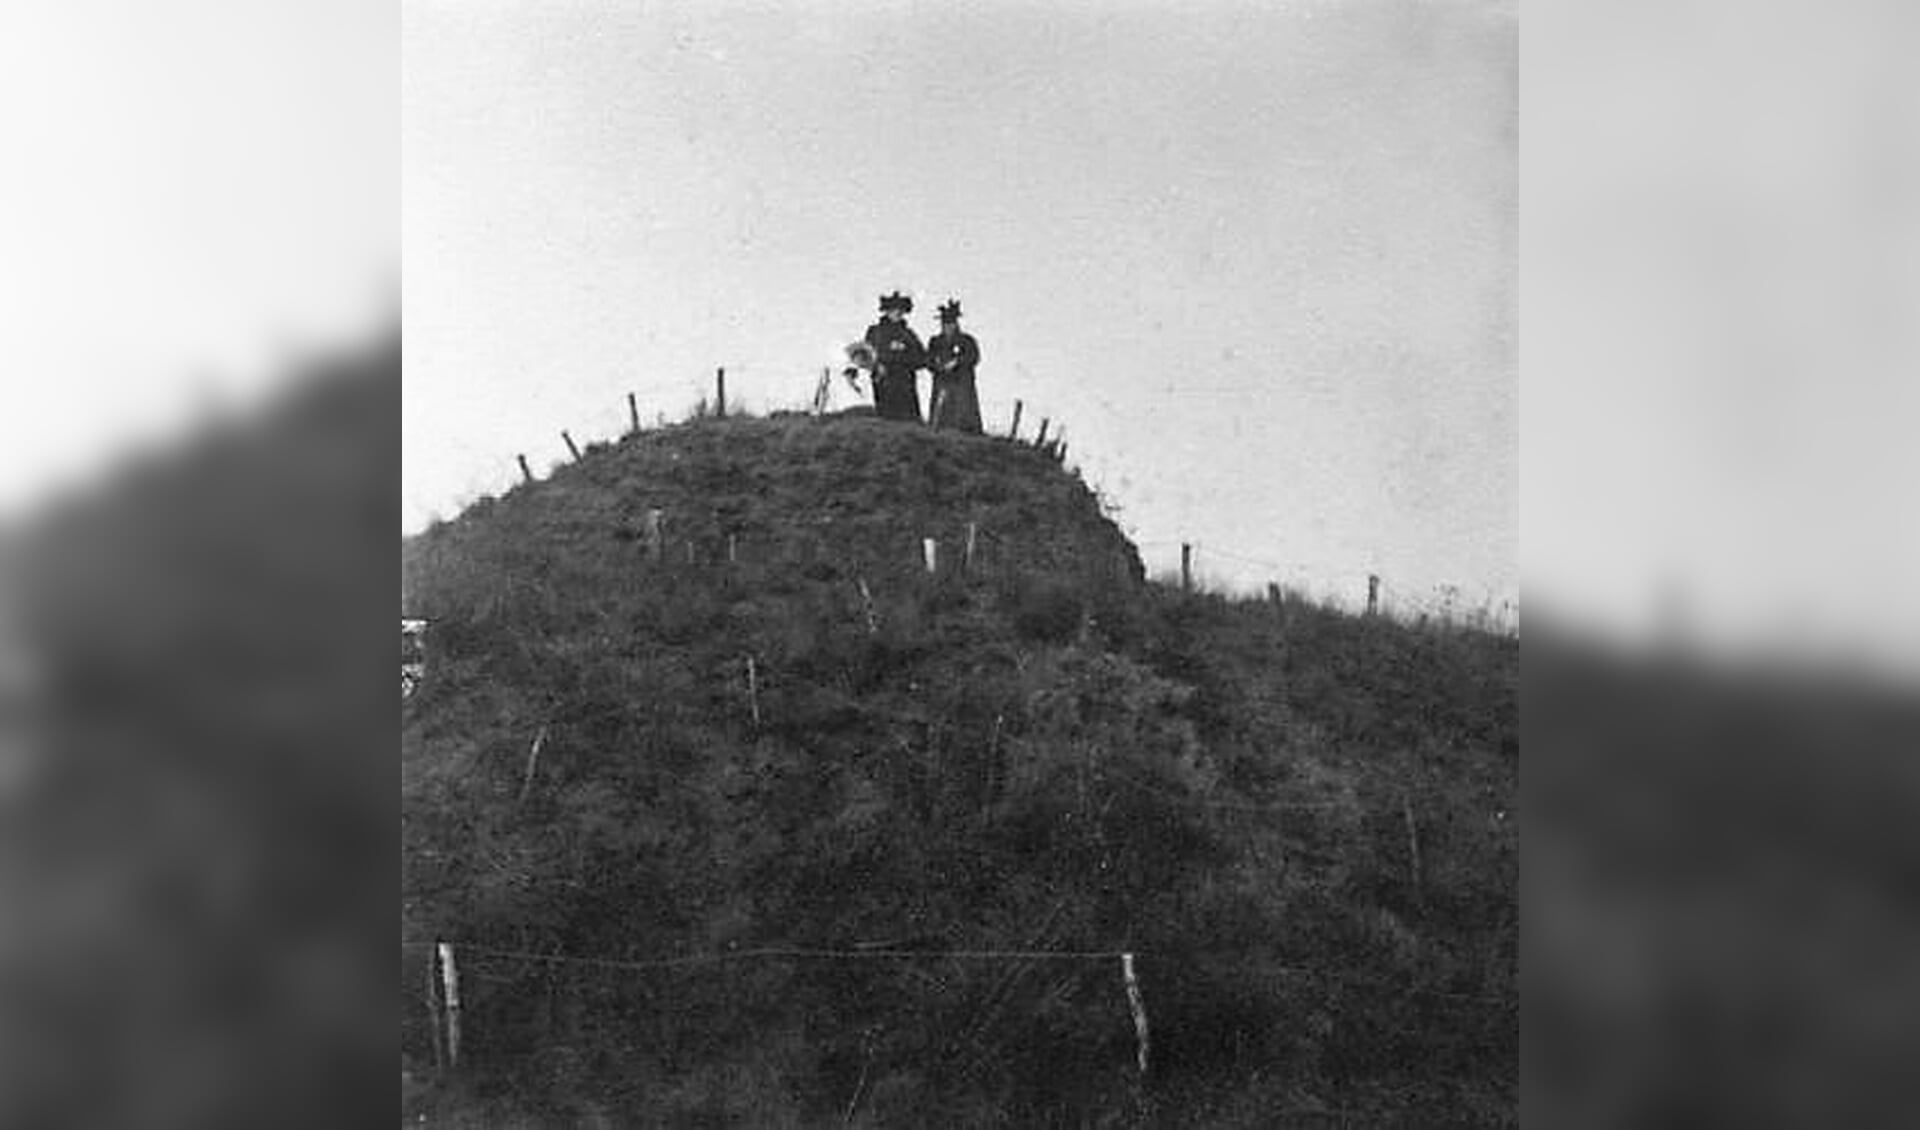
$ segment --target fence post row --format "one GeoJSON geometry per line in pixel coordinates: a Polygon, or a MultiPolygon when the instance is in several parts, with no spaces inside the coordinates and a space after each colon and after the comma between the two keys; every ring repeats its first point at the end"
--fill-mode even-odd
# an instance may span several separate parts
{"type": "MultiPolygon", "coordinates": [[[[1033,446],[1046,452],[1064,466],[1069,449],[1064,441],[1065,428],[1053,429],[1051,419],[1043,417],[1033,446]],[[1047,444],[1050,430],[1053,434],[1053,445],[1047,444]]],[[[650,558],[657,563],[665,550],[661,530],[662,510],[649,510],[647,536],[650,558]]],[[[1506,634],[1517,636],[1517,608],[1514,601],[1504,600],[1495,614],[1496,627],[1506,634]]],[[[1368,574],[1366,616],[1380,615],[1382,580],[1378,574],[1368,574]]],[[[724,367],[716,367],[715,416],[725,418],[727,409],[724,367]]],[[[1193,588],[1191,543],[1182,543],[1181,590],[1191,592],[1193,588]]],[[[965,568],[972,569],[976,554],[977,526],[969,522],[963,561],[965,568]]],[[[626,393],[630,434],[639,434],[641,425],[636,393],[626,393]]],[[[821,382],[816,391],[814,409],[816,416],[825,410],[824,394],[832,374],[831,367],[823,369],[821,382]]],[[[1007,438],[1017,440],[1024,410],[1024,401],[1016,398],[1007,438]]],[[[937,571],[937,546],[933,539],[925,539],[926,567],[930,573],[937,571]]],[[[525,483],[535,483],[535,476],[524,452],[514,456],[525,483]]],[[[560,433],[573,461],[578,462],[584,455],[568,429],[560,433]]],[[[1268,584],[1268,600],[1278,608],[1282,601],[1278,584],[1268,584]]],[[[728,535],[728,563],[738,563],[736,537],[728,535]]],[[[1447,620],[1454,619],[1455,610],[1450,602],[1440,615],[1447,620]]],[[[689,564],[694,562],[694,549],[690,541],[687,547],[689,564]]]]}

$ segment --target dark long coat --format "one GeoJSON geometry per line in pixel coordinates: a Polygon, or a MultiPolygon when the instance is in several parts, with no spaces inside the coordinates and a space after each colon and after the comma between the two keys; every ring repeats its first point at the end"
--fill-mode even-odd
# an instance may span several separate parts
{"type": "Polygon", "coordinates": [[[927,367],[924,347],[914,331],[903,322],[891,322],[883,319],[866,330],[865,341],[875,349],[877,361],[872,381],[877,415],[883,418],[921,422],[922,418],[917,388],[917,370],[927,367]]]}
{"type": "Polygon", "coordinates": [[[927,365],[933,374],[933,390],[930,408],[931,423],[937,428],[949,428],[979,434],[983,431],[975,378],[980,355],[977,341],[970,335],[957,330],[939,333],[928,343],[927,365]]]}

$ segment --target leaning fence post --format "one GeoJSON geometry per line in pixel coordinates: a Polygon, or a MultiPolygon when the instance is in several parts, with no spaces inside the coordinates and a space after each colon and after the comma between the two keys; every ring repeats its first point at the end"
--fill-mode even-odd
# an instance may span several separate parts
{"type": "Polygon", "coordinates": [[[1016,399],[1008,438],[1017,440],[1023,407],[1023,401],[1016,399]]]}
{"type": "Polygon", "coordinates": [[[1140,1073],[1144,1077],[1148,1071],[1150,1045],[1148,1020],[1141,991],[1134,967],[1134,953],[1122,953],[1122,971],[1137,1038],[1137,1062],[1140,1073]]]}
{"type": "Polygon", "coordinates": [[[563,429],[561,433],[564,442],[569,451],[572,458],[576,462],[582,457],[579,449],[567,430],[563,429]]]}
{"type": "Polygon", "coordinates": [[[522,472],[524,481],[528,483],[533,482],[534,476],[523,453],[516,456],[519,467],[522,472]]]}
{"type": "Polygon", "coordinates": [[[539,756],[548,735],[548,726],[543,723],[532,742],[525,769],[522,788],[519,797],[520,804],[525,802],[533,785],[539,756]]]}
{"type": "Polygon", "coordinates": [[[627,397],[627,404],[629,408],[630,422],[630,434],[638,434],[641,429],[635,394],[628,392],[627,397]]]}
{"type": "Polygon", "coordinates": [[[862,598],[869,634],[877,634],[878,628],[878,619],[873,599],[868,585],[864,578],[858,578],[858,587],[862,598]]]}
{"type": "Polygon", "coordinates": [[[1044,448],[1046,443],[1048,430],[1050,423],[1050,418],[1043,417],[1038,434],[1034,446],[1037,448],[1044,448]]]}
{"type": "Polygon", "coordinates": [[[458,979],[452,943],[440,942],[437,947],[440,959],[447,1029],[447,1060],[449,1069],[457,1068],[460,1038],[460,1002],[458,988],[458,979]]]}

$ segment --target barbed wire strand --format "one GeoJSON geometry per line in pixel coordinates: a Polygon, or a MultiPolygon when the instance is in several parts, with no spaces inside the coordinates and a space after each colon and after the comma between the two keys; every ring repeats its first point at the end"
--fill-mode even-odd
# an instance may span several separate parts
{"type": "MultiPolygon", "coordinates": [[[[820,949],[797,947],[768,947],[690,955],[651,961],[640,961],[509,950],[457,942],[452,944],[458,953],[521,961],[631,971],[647,971],[726,963],[744,960],[813,959],[840,960],[989,960],[1031,961],[1046,960],[1102,961],[1119,959],[1130,953],[1137,959],[1158,956],[1146,950],[915,950],[820,949]]],[[[1261,965],[1264,971],[1335,981],[1349,985],[1361,985],[1424,996],[1505,1007],[1516,1005],[1517,998],[1407,986],[1384,978],[1334,972],[1297,965],[1261,965]]],[[[402,948],[431,948],[444,943],[402,939],[402,948]]]]}

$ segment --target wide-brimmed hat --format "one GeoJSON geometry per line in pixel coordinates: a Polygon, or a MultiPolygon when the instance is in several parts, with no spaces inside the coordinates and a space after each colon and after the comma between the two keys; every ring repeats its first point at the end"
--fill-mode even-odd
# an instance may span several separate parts
{"type": "Polygon", "coordinates": [[[949,299],[949,301],[938,308],[938,314],[941,321],[958,321],[961,316],[961,305],[957,299],[949,299]]]}
{"type": "Polygon", "coordinates": [[[909,313],[913,311],[913,299],[896,291],[879,297],[879,310],[884,313],[893,310],[909,313]]]}

